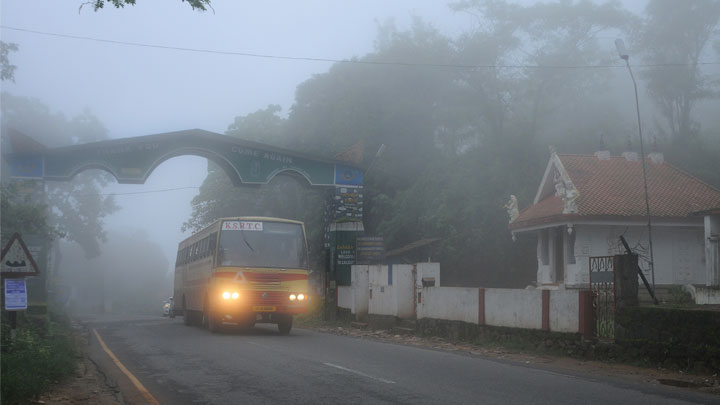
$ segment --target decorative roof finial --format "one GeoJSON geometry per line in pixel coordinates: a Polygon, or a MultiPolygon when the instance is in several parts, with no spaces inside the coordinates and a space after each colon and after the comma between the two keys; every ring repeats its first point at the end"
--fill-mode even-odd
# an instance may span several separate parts
{"type": "Polygon", "coordinates": [[[552,154],[557,154],[557,152],[554,146],[553,145],[549,145],[549,150],[552,156],[552,154]]]}
{"type": "Polygon", "coordinates": [[[517,199],[515,195],[511,195],[509,201],[502,207],[506,209],[509,216],[509,222],[512,223],[519,215],[518,204],[517,199]]]}
{"type": "Polygon", "coordinates": [[[652,151],[654,152],[658,152],[657,141],[657,134],[655,133],[653,133],[653,146],[652,151]]]}
{"type": "Polygon", "coordinates": [[[600,131],[600,150],[605,150],[604,133],[604,131],[600,131]]]}

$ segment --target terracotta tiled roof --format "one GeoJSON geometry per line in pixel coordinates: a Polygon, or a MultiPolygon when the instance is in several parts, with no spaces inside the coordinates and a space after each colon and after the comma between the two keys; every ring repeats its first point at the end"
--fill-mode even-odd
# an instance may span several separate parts
{"type": "MultiPolygon", "coordinates": [[[[623,157],[611,157],[606,160],[601,160],[594,156],[574,155],[558,155],[570,178],[579,192],[577,202],[578,214],[563,214],[563,204],[561,198],[553,195],[547,196],[521,212],[519,217],[510,225],[511,230],[563,219],[580,218],[642,217],[646,215],[641,161],[628,161],[623,157]]],[[[683,218],[699,211],[713,210],[720,208],[720,191],[704,182],[667,163],[655,163],[648,159],[646,165],[650,209],[652,217],[669,218],[683,218]]]]}

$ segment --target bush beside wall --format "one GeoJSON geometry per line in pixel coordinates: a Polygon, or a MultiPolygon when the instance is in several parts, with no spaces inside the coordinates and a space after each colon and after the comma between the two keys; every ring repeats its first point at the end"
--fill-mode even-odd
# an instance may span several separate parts
{"type": "Polygon", "coordinates": [[[512,349],[523,350],[561,352],[568,355],[584,354],[587,349],[587,345],[583,340],[581,334],[577,333],[552,332],[542,330],[480,325],[459,321],[454,321],[426,318],[417,320],[418,334],[425,336],[438,336],[454,341],[465,341],[483,345],[487,344],[500,346],[512,349]]]}
{"type": "Polygon", "coordinates": [[[650,362],[667,366],[716,372],[720,371],[720,311],[656,307],[628,307],[619,310],[616,314],[616,343],[639,356],[647,358],[650,362]]]}

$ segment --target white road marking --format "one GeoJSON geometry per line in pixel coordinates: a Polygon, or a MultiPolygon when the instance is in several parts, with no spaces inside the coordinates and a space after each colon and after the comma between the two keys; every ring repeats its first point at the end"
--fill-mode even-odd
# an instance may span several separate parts
{"type": "Polygon", "coordinates": [[[248,343],[253,345],[267,349],[274,349],[268,346],[257,343],[252,341],[248,341],[248,343]]]}
{"type": "Polygon", "coordinates": [[[396,382],[389,380],[377,377],[375,377],[359,371],[351,369],[341,366],[330,363],[323,363],[324,365],[342,370],[347,372],[356,374],[364,377],[384,383],[389,384],[395,384],[396,382]]]}
{"type": "Polygon", "coordinates": [[[551,371],[538,369],[534,369],[537,371],[546,374],[548,374],[562,377],[575,379],[587,381],[592,382],[596,382],[598,381],[588,377],[577,376],[566,374],[551,371]]]}

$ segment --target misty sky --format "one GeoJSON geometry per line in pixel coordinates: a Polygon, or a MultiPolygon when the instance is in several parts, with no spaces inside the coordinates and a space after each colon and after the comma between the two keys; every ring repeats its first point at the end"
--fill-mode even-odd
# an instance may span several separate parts
{"type": "MultiPolygon", "coordinates": [[[[293,101],[296,86],[313,75],[327,71],[332,63],[253,58],[120,45],[40,35],[2,28],[2,41],[18,43],[20,50],[11,54],[11,62],[17,66],[14,83],[3,82],[3,89],[16,95],[36,98],[70,118],[86,108],[99,117],[113,138],[126,137],[192,128],[223,132],[236,116],[249,113],[273,104],[280,104],[286,114],[293,101]]],[[[139,0],[136,6],[117,10],[110,6],[96,13],[89,6],[78,12],[82,0],[33,1],[29,0],[2,0],[2,26],[102,39],[189,48],[315,58],[348,59],[372,51],[378,22],[393,18],[400,29],[408,28],[413,16],[422,17],[443,32],[453,36],[473,28],[474,16],[453,13],[441,0],[283,1],[244,1],[212,0],[214,11],[198,12],[179,0],[139,0]]],[[[178,242],[183,238],[179,227],[190,216],[190,200],[197,192],[196,188],[169,192],[117,196],[121,210],[106,220],[107,229],[143,228],[162,248],[172,264],[178,242]]],[[[200,185],[206,174],[206,160],[195,157],[179,157],[163,163],[143,186],[114,185],[107,191],[123,193],[200,185]]],[[[632,11],[639,12],[644,2],[625,2],[632,11]]]]}
{"type": "MultiPolygon", "coordinates": [[[[2,41],[17,43],[21,49],[10,56],[16,66],[15,83],[3,82],[3,89],[17,95],[35,97],[70,118],[86,108],[99,117],[113,138],[125,137],[192,128],[223,132],[236,116],[249,113],[273,104],[280,104],[286,114],[293,101],[296,86],[314,74],[326,72],[332,63],[254,58],[136,47],[40,35],[3,29],[2,41]]],[[[407,28],[415,15],[431,20],[441,31],[456,34],[473,26],[469,16],[453,14],[442,1],[363,1],[349,2],[327,1],[212,1],[215,12],[197,12],[178,0],[140,0],[136,6],[117,10],[110,6],[96,13],[89,6],[78,12],[81,0],[42,1],[2,0],[2,26],[96,38],[180,47],[316,58],[345,59],[363,55],[373,49],[377,23],[392,17],[400,28],[407,28]]],[[[115,197],[122,210],[106,219],[107,229],[143,228],[162,246],[169,259],[173,263],[177,244],[183,237],[179,226],[191,215],[190,201],[197,192],[196,188],[169,192],[122,195],[115,197]]],[[[145,185],[115,185],[107,191],[123,193],[200,185],[206,174],[206,160],[198,157],[178,157],[161,164],[145,185]]]]}

